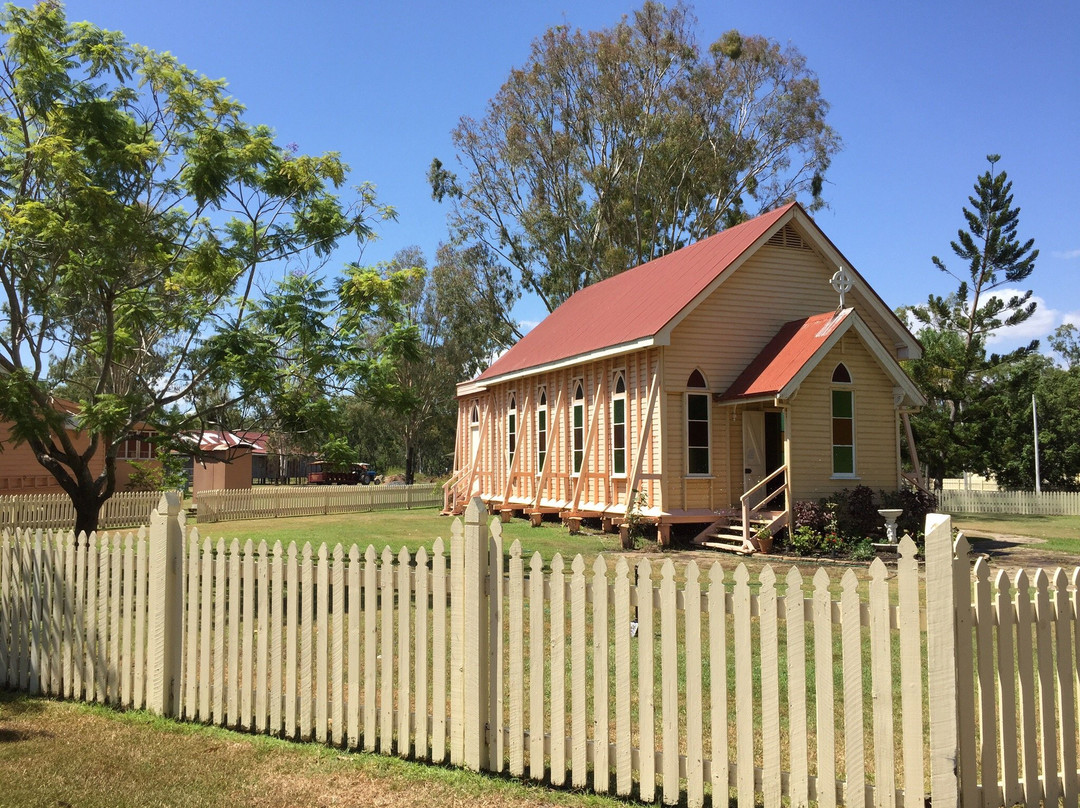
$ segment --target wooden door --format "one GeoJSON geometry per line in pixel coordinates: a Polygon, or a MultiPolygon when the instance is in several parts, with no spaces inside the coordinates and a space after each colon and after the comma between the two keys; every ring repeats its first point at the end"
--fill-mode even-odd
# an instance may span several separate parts
{"type": "Polygon", "coordinates": [[[743,494],[766,477],[765,426],[765,414],[761,411],[744,411],[742,415],[743,449],[743,494]]]}

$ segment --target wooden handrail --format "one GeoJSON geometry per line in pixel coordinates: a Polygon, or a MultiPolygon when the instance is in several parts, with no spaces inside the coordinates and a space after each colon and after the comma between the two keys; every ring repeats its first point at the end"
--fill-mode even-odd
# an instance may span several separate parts
{"type": "Polygon", "coordinates": [[[757,510],[763,502],[770,501],[783,492],[785,499],[785,513],[787,508],[789,485],[787,479],[777,491],[771,492],[767,498],[751,509],[750,502],[750,498],[753,494],[783,473],[787,472],[787,465],[784,464],[765,477],[740,497],[742,516],[743,538],[746,543],[750,543],[750,533],[749,526],[751,510],[757,510]]]}
{"type": "Polygon", "coordinates": [[[781,474],[787,471],[787,466],[785,464],[775,470],[756,484],[749,490],[740,496],[740,501],[745,503],[751,495],[781,474]]]}
{"type": "Polygon", "coordinates": [[[457,496],[456,487],[472,469],[472,462],[458,472],[451,476],[442,486],[444,493],[444,510],[451,510],[452,505],[456,506],[456,502],[457,496]],[[451,497],[453,497],[453,503],[451,503],[451,497]]]}
{"type": "Polygon", "coordinates": [[[933,494],[934,492],[924,485],[921,477],[915,474],[905,472],[901,472],[901,477],[915,488],[929,494],[933,494]]]}

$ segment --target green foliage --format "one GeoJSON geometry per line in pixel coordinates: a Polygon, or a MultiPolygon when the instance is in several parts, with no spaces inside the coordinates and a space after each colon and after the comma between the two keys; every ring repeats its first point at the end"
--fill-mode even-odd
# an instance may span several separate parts
{"type": "Polygon", "coordinates": [[[128,481],[125,490],[138,492],[163,490],[163,472],[160,464],[154,461],[130,461],[131,468],[128,481]]]}
{"type": "Polygon", "coordinates": [[[876,495],[867,485],[839,492],[830,498],[817,501],[797,501],[794,506],[794,527],[785,544],[793,554],[805,556],[840,555],[855,560],[867,560],[873,557],[872,541],[883,539],[884,520],[877,511],[886,508],[901,508],[904,512],[897,522],[900,534],[909,534],[918,541],[923,538],[926,515],[937,508],[937,499],[927,492],[907,489],[891,492],[881,491],[876,495]]]}
{"type": "Polygon", "coordinates": [[[872,561],[876,555],[876,551],[870,538],[865,538],[851,546],[849,553],[849,558],[854,561],[861,561],[865,562],[872,561]]]}
{"type": "Polygon", "coordinates": [[[903,513],[897,521],[898,530],[900,535],[908,534],[921,544],[925,534],[925,522],[927,514],[938,511],[938,502],[937,497],[927,491],[908,489],[903,489],[899,491],[882,491],[880,507],[884,509],[902,509],[903,513]]]}
{"type": "Polygon", "coordinates": [[[419,471],[440,474],[447,470],[452,459],[457,415],[456,383],[473,376],[487,364],[491,353],[510,339],[498,305],[483,295],[476,276],[484,271],[481,250],[460,251],[443,245],[430,269],[422,251],[415,246],[399,251],[390,262],[362,275],[351,277],[352,292],[375,304],[365,325],[362,343],[372,360],[363,366],[363,383],[354,388],[356,399],[346,406],[347,433],[361,449],[362,456],[380,463],[380,467],[403,466],[407,482],[419,471]]]}
{"type": "Polygon", "coordinates": [[[648,501],[644,492],[635,489],[631,494],[631,506],[626,515],[625,521],[633,548],[637,549],[646,538],[646,523],[641,512],[648,506],[648,501]]]}
{"type": "Polygon", "coordinates": [[[154,460],[142,461],[128,461],[131,468],[126,488],[129,491],[181,491],[185,497],[188,492],[188,478],[184,470],[184,456],[159,447],[154,460]]]}
{"type": "Polygon", "coordinates": [[[1080,330],[1077,326],[1070,323],[1065,323],[1057,328],[1054,333],[1048,339],[1051,348],[1063,358],[1070,369],[1080,366],[1080,330]]]}
{"type": "Polygon", "coordinates": [[[834,498],[836,520],[839,532],[845,536],[860,539],[880,534],[882,530],[882,519],[877,512],[879,506],[875,504],[873,490],[866,486],[860,485],[851,490],[846,489],[838,493],[834,498]]]}
{"type": "MultiPolygon", "coordinates": [[[[342,238],[370,238],[374,222],[394,212],[377,204],[370,185],[344,196],[347,168],[335,152],[311,157],[275,143],[271,129],[247,122],[242,105],[228,95],[223,81],[207,79],[166,53],[157,53],[88,23],[68,23],[60,3],[42,2],[30,8],[6,7],[0,14],[0,271],[5,297],[0,329],[8,337],[0,345],[0,417],[12,423],[12,440],[28,442],[41,463],[76,502],[79,530],[95,527],[98,508],[115,490],[115,455],[128,436],[149,429],[170,440],[182,432],[219,424],[251,395],[291,400],[302,421],[316,420],[300,402],[339,359],[332,354],[343,343],[300,334],[314,311],[295,308],[297,301],[331,306],[310,278],[307,287],[290,275],[267,299],[255,303],[264,265],[328,256],[342,238]],[[89,438],[86,446],[74,439],[75,425],[89,438]]],[[[347,326],[360,322],[381,301],[349,300],[344,305],[347,326]]]]}
{"type": "Polygon", "coordinates": [[[580,288],[688,244],[798,196],[808,195],[811,207],[820,207],[823,177],[841,142],[826,120],[829,107],[802,53],[766,38],[730,31],[706,49],[695,40],[693,12],[680,2],[670,9],[649,0],[610,29],[586,32],[556,25],[539,36],[525,65],[512,71],[480,120],[464,117],[452,134],[462,172],[460,177],[435,159],[429,172],[434,198],[452,202],[451,228],[459,245],[482,245],[502,266],[485,279],[496,298],[516,297],[522,290],[538,295],[550,311],[580,288]]]}
{"type": "Polygon", "coordinates": [[[341,437],[329,439],[321,448],[321,458],[327,465],[329,471],[344,471],[349,469],[352,464],[358,462],[356,452],[349,444],[348,439],[341,437]]]}
{"type": "Polygon", "coordinates": [[[1080,491],[1080,364],[1066,370],[1055,366],[1049,358],[1036,354],[1004,369],[995,377],[988,399],[988,406],[995,414],[989,428],[994,451],[987,454],[985,466],[1001,486],[1010,489],[1031,490],[1035,489],[1034,422],[1032,408],[1033,396],[1037,406],[1039,445],[1039,465],[1042,488],[1049,490],[1080,491]]]}
{"type": "Polygon", "coordinates": [[[953,273],[937,255],[932,258],[935,267],[959,281],[957,291],[945,297],[931,295],[926,304],[905,310],[918,326],[924,356],[905,365],[929,403],[911,419],[918,451],[931,478],[940,481],[943,477],[986,468],[987,454],[992,451],[988,428],[994,420],[988,406],[987,381],[991,375],[1037,350],[1037,342],[1003,356],[986,354],[986,339],[998,329],[1025,322],[1036,310],[1031,291],[1006,297],[993,292],[1002,286],[1024,282],[1032,273],[1038,253],[1031,238],[1022,243],[1017,236],[1020,209],[1013,205],[1012,185],[1005,171],[996,171],[999,155],[988,155],[990,168],[977,178],[969,208],[962,209],[967,229],[958,230],[958,240],[950,243],[954,254],[966,263],[965,273],[953,273]]]}

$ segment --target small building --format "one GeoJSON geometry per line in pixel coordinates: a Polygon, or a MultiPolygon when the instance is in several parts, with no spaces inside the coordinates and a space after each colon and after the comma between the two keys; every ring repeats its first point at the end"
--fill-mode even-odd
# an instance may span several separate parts
{"type": "Polygon", "coordinates": [[[193,498],[197,499],[200,492],[210,490],[235,489],[250,489],[252,485],[252,443],[239,435],[226,431],[207,430],[198,434],[199,450],[194,462],[192,485],[193,498]]]}
{"type": "Polygon", "coordinates": [[[454,474],[445,486],[447,512],[460,512],[468,498],[479,495],[493,512],[560,515],[573,529],[580,518],[599,517],[609,529],[624,523],[631,513],[658,526],[661,541],[668,541],[672,524],[733,525],[749,551],[752,521],[773,535],[791,522],[794,500],[816,499],[859,484],[892,491],[905,484],[901,461],[901,427],[910,411],[926,403],[898,362],[921,355],[918,341],[797,203],[792,203],[577,292],[475,379],[457,385],[459,409],[454,474]]]}
{"type": "MultiPolygon", "coordinates": [[[[11,423],[0,423],[0,495],[19,494],[62,494],[64,490],[52,474],[39,463],[29,443],[16,443],[11,434],[11,423]]],[[[135,469],[134,462],[152,466],[159,465],[155,455],[155,448],[150,440],[151,432],[138,432],[128,437],[118,450],[115,468],[115,492],[125,491],[135,469]]],[[[53,407],[64,415],[69,439],[77,451],[84,452],[90,447],[90,436],[79,428],[78,417],[80,410],[75,402],[54,398],[53,407]]],[[[98,450],[89,461],[90,473],[96,477],[102,474],[105,466],[104,451],[98,450]]]]}

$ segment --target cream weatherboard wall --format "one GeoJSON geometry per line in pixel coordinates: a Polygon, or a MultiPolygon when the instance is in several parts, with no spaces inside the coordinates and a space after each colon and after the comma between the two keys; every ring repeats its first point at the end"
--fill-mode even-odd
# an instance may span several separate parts
{"type": "MultiPolygon", "coordinates": [[[[625,511],[632,487],[645,494],[646,515],[676,521],[710,521],[710,512],[737,506],[743,490],[743,412],[773,408],[773,402],[724,403],[720,397],[787,322],[835,310],[840,300],[830,280],[842,258],[827,244],[803,232],[795,219],[718,276],[712,287],[657,334],[655,346],[613,356],[616,346],[575,365],[572,358],[558,360],[555,367],[510,374],[515,377],[461,385],[455,475],[447,486],[446,508],[459,511],[469,495],[480,495],[491,508],[615,515],[625,511]],[[695,369],[703,375],[710,401],[710,473],[691,475],[687,470],[687,383],[695,369]],[[625,371],[627,474],[612,474],[611,402],[618,371],[625,371]],[[580,380],[584,391],[585,459],[581,476],[572,474],[574,389],[580,380]],[[547,467],[538,469],[536,413],[540,388],[547,390],[547,467]],[[516,459],[509,452],[508,405],[512,395],[516,405],[516,459]],[[655,376],[655,402],[649,404],[655,376]]],[[[878,366],[857,371],[858,470],[867,484],[885,489],[897,485],[896,415],[891,383],[878,366]]],[[[790,402],[782,402],[789,440],[818,441],[794,450],[794,497],[809,498],[858,483],[851,477],[838,482],[820,477],[821,457],[831,457],[830,411],[805,404],[802,391],[790,402]],[[813,478],[800,478],[800,467],[813,478]]],[[[846,294],[846,302],[891,356],[914,344],[871,290],[860,284],[846,294]]],[[[875,363],[863,346],[859,355],[870,367],[875,363]]]]}
{"type": "Polygon", "coordinates": [[[854,332],[849,331],[803,382],[792,405],[788,425],[792,445],[791,473],[797,499],[819,499],[846,488],[864,485],[876,490],[894,490],[899,486],[898,467],[897,416],[892,397],[893,383],[854,332]],[[855,441],[855,475],[851,477],[833,476],[832,464],[831,393],[833,389],[849,389],[853,392],[855,441]],[[843,362],[853,379],[850,385],[833,385],[832,377],[837,364],[843,362]]]}
{"type": "MultiPolygon", "coordinates": [[[[828,281],[835,269],[803,241],[789,238],[787,242],[802,247],[763,246],[723,282],[672,330],[670,345],[664,348],[666,467],[676,471],[667,478],[667,501],[678,508],[719,508],[735,506],[743,490],[742,428],[739,414],[747,405],[711,405],[711,474],[709,479],[685,475],[686,457],[685,396],[687,379],[696,368],[704,375],[710,393],[722,394],[787,322],[834,309],[840,300],[828,281]]],[[[888,382],[871,422],[876,423],[886,409],[889,420],[890,457],[871,475],[875,480],[889,478],[881,487],[896,487],[895,413],[892,409],[892,384],[888,382]]],[[[852,306],[886,348],[895,356],[893,338],[876,316],[867,298],[854,290],[847,295],[846,305],[852,306]]],[[[826,484],[815,478],[809,491],[833,491],[832,481],[826,484]]],[[[883,459],[877,448],[865,457],[865,468],[883,459]]],[[[818,496],[803,492],[801,478],[795,477],[797,498],[818,496]]],[[[826,408],[817,429],[830,429],[829,412],[826,408]]],[[[858,483],[847,479],[847,487],[858,483]]]]}
{"type": "MultiPolygon", "coordinates": [[[[459,457],[475,456],[476,473],[471,491],[505,506],[521,508],[532,504],[540,493],[538,507],[558,510],[574,500],[579,478],[583,478],[578,503],[614,508],[627,506],[632,464],[643,446],[641,485],[650,507],[660,507],[659,469],[660,437],[658,429],[651,429],[642,441],[642,425],[646,419],[650,381],[658,366],[658,350],[642,350],[618,357],[542,372],[495,384],[483,392],[460,398],[458,429],[459,457]],[[622,372],[626,388],[626,474],[612,474],[612,432],[611,411],[616,377],[622,372]],[[583,455],[582,474],[573,474],[573,437],[574,395],[579,381],[584,392],[583,455]],[[547,429],[545,470],[539,469],[537,415],[541,389],[546,392],[547,429]],[[515,404],[515,460],[510,457],[508,412],[512,396],[515,404]],[[470,428],[475,407],[480,429],[470,428]]],[[[651,422],[660,423],[655,414],[651,422]]]]}

